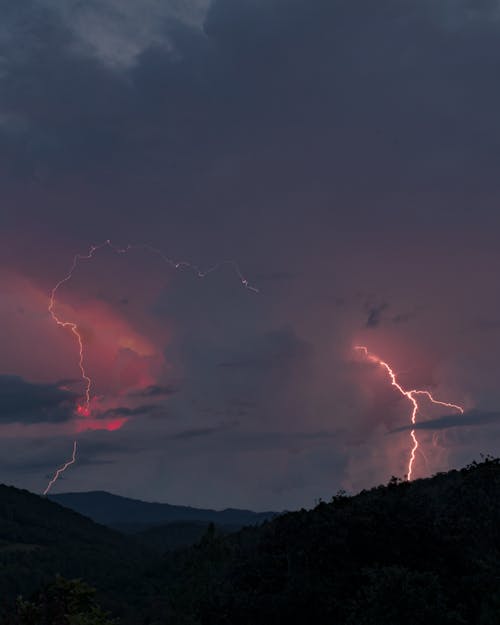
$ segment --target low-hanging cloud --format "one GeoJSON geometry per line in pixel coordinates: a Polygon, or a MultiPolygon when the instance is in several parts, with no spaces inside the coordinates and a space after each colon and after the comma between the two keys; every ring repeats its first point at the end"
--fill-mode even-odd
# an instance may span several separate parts
{"type": "Polygon", "coordinates": [[[145,404],[134,407],[121,406],[105,410],[96,414],[96,418],[100,419],[104,419],[116,417],[124,417],[147,416],[155,416],[165,411],[163,406],[155,404],[145,404]]]}
{"type": "Polygon", "coordinates": [[[29,382],[18,376],[8,375],[0,375],[0,423],[20,423],[24,424],[45,423],[60,423],[71,420],[78,395],[56,384],[39,384],[29,382]]]}
{"type": "Polygon", "coordinates": [[[418,422],[412,425],[407,425],[394,429],[389,433],[394,433],[416,429],[427,430],[439,430],[457,427],[462,427],[479,426],[500,423],[500,412],[469,411],[462,414],[458,413],[439,417],[432,419],[418,422]]]}

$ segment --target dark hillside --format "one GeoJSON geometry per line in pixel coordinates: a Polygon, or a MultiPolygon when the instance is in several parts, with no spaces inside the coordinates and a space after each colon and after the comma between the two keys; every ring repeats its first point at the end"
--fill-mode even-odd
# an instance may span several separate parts
{"type": "MultiPolygon", "coordinates": [[[[153,527],[135,534],[135,538],[142,544],[146,545],[160,552],[172,551],[198,543],[208,531],[209,527],[209,523],[197,522],[194,521],[190,522],[177,522],[153,527]]],[[[222,525],[224,526],[215,526],[214,530],[217,535],[221,535],[237,532],[241,526],[222,525]]]]}
{"type": "Polygon", "coordinates": [[[336,496],[331,503],[322,503],[313,510],[285,514],[257,529],[251,528],[225,538],[206,536],[200,545],[180,554],[164,568],[164,575],[171,575],[169,624],[196,623],[207,625],[244,625],[305,623],[358,625],[499,624],[500,619],[500,465],[498,460],[488,460],[465,469],[410,483],[394,481],[353,497],[336,496]]]}

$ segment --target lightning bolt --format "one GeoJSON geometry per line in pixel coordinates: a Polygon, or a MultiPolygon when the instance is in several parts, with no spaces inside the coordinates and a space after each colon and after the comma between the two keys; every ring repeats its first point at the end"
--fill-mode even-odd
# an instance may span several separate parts
{"type": "MultiPolygon", "coordinates": [[[[115,245],[109,239],[102,243],[91,246],[86,254],[77,253],[74,257],[68,272],[54,287],[50,293],[48,311],[52,319],[59,327],[70,330],[75,337],[78,349],[78,364],[84,386],[84,401],[77,406],[76,411],[77,415],[84,417],[90,416],[91,410],[92,379],[87,373],[85,365],[84,342],[78,324],[74,321],[62,319],[56,312],[56,296],[60,288],[71,280],[80,262],[92,259],[97,251],[107,247],[118,254],[125,254],[132,250],[143,250],[158,257],[165,263],[177,270],[183,269],[191,271],[199,278],[203,278],[216,271],[223,266],[227,265],[231,267],[243,287],[257,294],[260,290],[248,282],[235,260],[223,260],[204,270],[189,261],[176,261],[169,258],[159,249],[147,244],[129,244],[125,247],[119,247],[115,245]]],[[[63,472],[76,461],[77,441],[74,441],[72,458],[55,472],[43,494],[46,495],[63,472]]]]}
{"type": "Polygon", "coordinates": [[[78,326],[75,321],[61,319],[56,312],[56,296],[60,288],[71,280],[79,263],[93,258],[96,252],[107,247],[118,254],[125,254],[132,250],[143,250],[157,256],[164,262],[176,270],[183,269],[189,270],[199,278],[204,278],[227,264],[235,273],[243,287],[257,294],[260,290],[248,282],[235,260],[223,260],[204,270],[189,261],[176,261],[169,258],[159,249],[146,244],[133,245],[129,244],[125,247],[114,246],[109,239],[102,243],[91,246],[86,254],[76,254],[68,272],[54,287],[50,293],[48,310],[54,322],[61,328],[68,328],[75,337],[78,348],[78,363],[84,387],[84,402],[78,405],[76,411],[79,416],[90,417],[91,407],[92,380],[86,371],[83,338],[78,326]]]}
{"type": "MultiPolygon", "coordinates": [[[[411,422],[414,426],[416,422],[417,416],[420,410],[420,406],[417,400],[418,396],[425,396],[432,404],[454,409],[463,414],[465,409],[459,405],[435,399],[429,391],[418,389],[405,390],[398,382],[396,375],[390,365],[372,353],[364,346],[355,346],[354,349],[362,352],[367,360],[376,364],[384,369],[387,373],[391,381],[391,385],[395,387],[401,395],[405,396],[410,402],[412,406],[411,417],[411,422]]],[[[410,433],[412,441],[412,446],[408,462],[407,477],[407,481],[411,480],[416,453],[419,448],[419,443],[416,434],[415,429],[412,429],[410,433]]]]}
{"type": "Polygon", "coordinates": [[[52,478],[49,482],[46,488],[43,493],[44,496],[48,494],[53,485],[66,470],[70,466],[76,462],[77,443],[76,439],[73,444],[73,449],[72,458],[68,461],[61,467],[57,469],[52,478]]]}

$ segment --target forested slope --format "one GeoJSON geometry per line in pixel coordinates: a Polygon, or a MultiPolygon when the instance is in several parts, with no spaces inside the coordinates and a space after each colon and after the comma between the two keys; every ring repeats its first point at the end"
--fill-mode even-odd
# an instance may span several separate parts
{"type": "Polygon", "coordinates": [[[123,574],[137,574],[139,564],[143,559],[144,551],[131,540],[43,497],[12,487],[0,485],[0,595],[5,605],[19,594],[28,594],[53,577],[57,573],[70,577],[80,577],[97,586],[111,588],[117,571],[123,574]]]}
{"type": "Polygon", "coordinates": [[[206,536],[201,545],[179,554],[165,566],[164,574],[170,577],[170,611],[162,622],[213,625],[246,625],[303,623],[361,625],[500,624],[500,463],[490,459],[461,470],[410,483],[393,480],[388,484],[362,493],[354,497],[336,496],[331,503],[322,503],[313,510],[288,513],[256,529],[251,528],[225,538],[206,536]]]}

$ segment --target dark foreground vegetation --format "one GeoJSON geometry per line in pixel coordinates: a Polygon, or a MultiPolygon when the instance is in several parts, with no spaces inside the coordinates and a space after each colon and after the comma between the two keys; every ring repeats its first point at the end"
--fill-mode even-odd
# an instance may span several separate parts
{"type": "Polygon", "coordinates": [[[284,514],[259,526],[224,535],[211,525],[196,546],[159,553],[157,535],[153,544],[111,531],[45,499],[12,488],[0,487],[0,591],[5,625],[110,625],[115,617],[124,625],[283,625],[311,623],[315,625],[499,625],[500,621],[500,460],[489,458],[465,468],[411,483],[395,480],[350,498],[341,493],[311,510],[284,514]],[[95,598],[85,583],[54,579],[56,572],[68,577],[80,577],[98,589],[95,598]],[[16,602],[18,593],[29,598],[16,602]]]}

